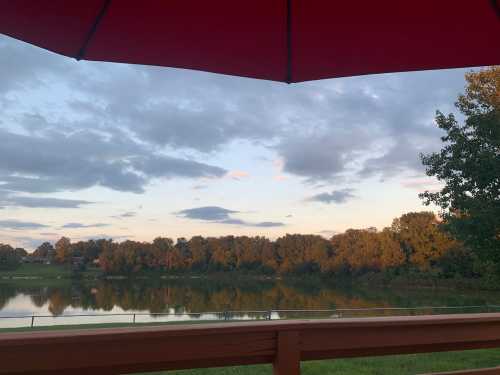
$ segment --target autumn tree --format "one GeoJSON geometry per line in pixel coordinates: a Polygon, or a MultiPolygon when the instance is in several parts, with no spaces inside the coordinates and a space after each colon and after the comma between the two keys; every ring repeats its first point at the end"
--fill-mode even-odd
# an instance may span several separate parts
{"type": "Polygon", "coordinates": [[[43,258],[46,258],[53,259],[53,258],[55,254],[55,250],[51,243],[49,242],[45,242],[36,248],[36,249],[32,254],[32,256],[43,258]]]}
{"type": "Polygon", "coordinates": [[[209,249],[209,245],[207,239],[201,236],[196,236],[191,238],[188,242],[188,247],[190,248],[190,252],[189,267],[196,271],[204,271],[207,269],[210,259],[211,255],[209,249]]]}
{"type": "Polygon", "coordinates": [[[117,250],[118,245],[111,240],[98,240],[100,249],[99,261],[99,265],[105,273],[112,273],[116,272],[120,268],[117,263],[118,261],[116,256],[117,250]]]}
{"type": "Polygon", "coordinates": [[[411,264],[416,266],[422,270],[429,270],[436,261],[445,254],[445,252],[455,245],[454,241],[446,234],[440,230],[439,223],[434,213],[430,212],[413,212],[402,215],[400,218],[394,219],[391,229],[397,236],[407,264],[411,264]]]}
{"type": "Polygon", "coordinates": [[[167,260],[169,255],[174,249],[174,244],[171,238],[162,237],[158,237],[153,240],[152,247],[152,251],[157,259],[156,264],[157,267],[166,268],[167,264],[167,260]]]}
{"type": "Polygon", "coordinates": [[[482,260],[496,264],[497,272],[500,271],[500,67],[496,66],[465,74],[467,86],[464,94],[460,95],[455,105],[465,119],[461,124],[453,114],[445,115],[438,111],[436,117],[437,126],[447,133],[441,138],[444,144],[440,152],[420,156],[426,169],[427,175],[435,177],[444,183],[444,188],[438,192],[427,191],[420,195],[426,204],[435,204],[441,208],[445,229],[472,249],[482,260]]]}
{"type": "Polygon", "coordinates": [[[72,256],[71,242],[69,238],[65,237],[61,237],[55,244],[55,258],[57,262],[62,264],[71,262],[72,256]]]}
{"type": "Polygon", "coordinates": [[[332,237],[331,242],[333,247],[334,255],[331,259],[330,264],[330,270],[334,272],[357,274],[372,271],[379,271],[398,266],[402,264],[402,254],[399,245],[387,231],[379,232],[372,229],[349,229],[344,233],[338,234],[332,237]]]}

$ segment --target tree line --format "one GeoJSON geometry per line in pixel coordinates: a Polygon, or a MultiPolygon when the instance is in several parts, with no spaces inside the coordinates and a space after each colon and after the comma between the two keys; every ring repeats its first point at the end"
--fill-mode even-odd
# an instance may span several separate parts
{"type": "MultiPolygon", "coordinates": [[[[474,256],[463,244],[452,238],[441,229],[442,224],[433,212],[412,212],[395,219],[391,226],[378,231],[374,228],[362,229],[351,229],[327,239],[318,235],[288,234],[273,240],[263,237],[232,236],[214,237],[195,236],[190,239],[180,238],[175,241],[167,237],[159,237],[150,242],[131,241],[115,242],[110,239],[103,239],[73,242],[64,236],[53,245],[48,242],[41,244],[29,257],[43,258],[62,265],[76,265],[80,267],[99,266],[104,274],[127,275],[148,271],[179,273],[185,272],[200,273],[235,271],[268,275],[315,274],[359,275],[371,272],[389,271],[399,273],[415,270],[424,272],[437,271],[444,275],[459,274],[466,277],[474,276],[474,256]]],[[[11,247],[5,244],[0,249],[11,247]]]]}

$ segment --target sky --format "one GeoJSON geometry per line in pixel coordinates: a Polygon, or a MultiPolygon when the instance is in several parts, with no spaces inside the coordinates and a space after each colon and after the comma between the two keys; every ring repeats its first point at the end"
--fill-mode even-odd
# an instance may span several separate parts
{"type": "Polygon", "coordinates": [[[0,242],[32,249],[44,241],[55,241],[64,234],[74,241],[103,237],[124,240],[149,241],[158,236],[177,237],[235,235],[262,235],[273,238],[289,233],[304,233],[330,236],[350,228],[385,227],[404,212],[434,209],[422,205],[418,192],[440,189],[439,183],[426,175],[418,154],[440,150],[442,132],[434,124],[435,111],[454,112],[453,102],[464,87],[464,69],[374,75],[288,84],[177,69],[111,63],[76,61],[0,35],[0,242]]]}

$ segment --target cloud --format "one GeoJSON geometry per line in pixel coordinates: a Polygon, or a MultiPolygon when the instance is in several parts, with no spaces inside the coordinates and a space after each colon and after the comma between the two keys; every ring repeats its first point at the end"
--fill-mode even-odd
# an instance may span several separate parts
{"type": "Polygon", "coordinates": [[[453,103],[464,84],[463,76],[464,70],[438,71],[377,75],[311,83],[301,93],[304,98],[304,105],[295,111],[289,135],[282,137],[276,146],[276,150],[283,161],[283,171],[302,177],[307,181],[338,181],[347,176],[363,179],[379,176],[385,178],[408,172],[423,172],[419,159],[419,152],[428,152],[439,148],[441,132],[434,124],[433,118],[436,109],[441,109],[446,112],[453,110],[453,103]]]}
{"type": "Polygon", "coordinates": [[[112,216],[110,217],[118,219],[127,218],[131,218],[136,216],[137,214],[136,212],[130,211],[122,214],[112,216]]]}
{"type": "Polygon", "coordinates": [[[241,180],[241,179],[249,177],[249,173],[244,171],[236,170],[232,170],[234,171],[230,171],[225,175],[228,177],[235,180],[241,180]]]}
{"type": "Polygon", "coordinates": [[[3,94],[18,90],[32,89],[44,84],[45,80],[49,77],[56,77],[63,72],[73,74],[75,64],[69,59],[63,58],[53,53],[32,46],[28,44],[15,41],[8,37],[0,36],[0,65],[2,68],[0,71],[0,94],[3,94]]]}
{"type": "Polygon", "coordinates": [[[74,223],[66,223],[68,224],[64,224],[61,228],[68,229],[73,229],[92,228],[97,228],[109,226],[109,224],[101,223],[90,224],[74,223]]]}
{"type": "Polygon", "coordinates": [[[238,213],[238,211],[229,210],[221,207],[213,206],[207,206],[203,207],[193,208],[191,209],[187,209],[177,212],[177,214],[184,218],[200,220],[209,221],[216,221],[227,220],[230,218],[230,214],[238,213]]]}
{"type": "Polygon", "coordinates": [[[104,134],[89,130],[82,130],[75,133],[67,134],[54,130],[42,136],[32,136],[17,134],[1,129],[0,136],[2,143],[0,150],[0,181],[2,189],[20,192],[51,192],[82,189],[94,186],[103,186],[114,190],[141,193],[153,178],[174,178],[221,177],[226,173],[224,169],[191,160],[169,156],[154,152],[123,134],[114,133],[104,134]],[[29,152],[19,152],[19,150],[29,150],[29,152]],[[27,175],[31,177],[18,176],[19,174],[27,175]]]}
{"type": "Polygon", "coordinates": [[[451,111],[457,94],[464,86],[464,69],[377,75],[311,82],[289,86],[277,83],[181,70],[119,64],[78,63],[5,37],[0,37],[0,105],[2,112],[0,159],[0,181],[11,191],[40,193],[104,186],[114,190],[141,193],[153,179],[174,178],[224,177],[228,170],[205,161],[239,141],[264,147],[272,151],[280,162],[275,178],[279,181],[292,174],[310,182],[338,182],[346,178],[362,180],[376,177],[387,178],[408,172],[422,173],[418,153],[439,149],[441,131],[432,123],[435,110],[451,111]],[[47,96],[42,105],[38,104],[42,95],[47,96]]]}
{"type": "Polygon", "coordinates": [[[79,208],[83,205],[93,204],[93,202],[82,200],[62,199],[58,198],[40,197],[31,197],[15,195],[8,195],[4,198],[0,198],[0,204],[7,206],[23,207],[34,208],[79,208]]]}
{"type": "Polygon", "coordinates": [[[245,221],[231,216],[233,214],[239,213],[239,211],[235,211],[216,206],[207,206],[182,210],[176,213],[178,216],[193,220],[199,220],[216,223],[223,224],[244,226],[251,227],[280,227],[286,224],[279,222],[271,222],[267,221],[254,223],[245,221]]]}
{"type": "Polygon", "coordinates": [[[47,228],[49,227],[49,226],[42,224],[33,222],[29,222],[14,220],[0,220],[0,229],[24,230],[47,228]]]}
{"type": "Polygon", "coordinates": [[[318,202],[328,204],[334,203],[337,204],[341,204],[353,199],[356,197],[353,193],[353,189],[346,188],[346,189],[335,190],[330,193],[326,192],[314,195],[306,199],[306,201],[313,202],[318,202]]]}
{"type": "MultiPolygon", "coordinates": [[[[252,224],[250,222],[250,226],[261,227],[265,228],[274,227],[280,227],[285,226],[285,224],[281,222],[261,222],[252,224]]],[[[249,224],[249,223],[244,224],[248,226],[249,224]]]]}

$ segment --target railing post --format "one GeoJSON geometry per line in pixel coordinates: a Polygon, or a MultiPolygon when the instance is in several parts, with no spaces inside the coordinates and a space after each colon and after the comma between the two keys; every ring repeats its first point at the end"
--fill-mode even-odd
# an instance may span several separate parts
{"type": "Polygon", "coordinates": [[[32,315],[31,320],[31,328],[35,327],[34,326],[34,321],[35,317],[36,316],[32,315]]]}
{"type": "Polygon", "coordinates": [[[133,317],[133,324],[137,323],[136,322],[136,315],[134,312],[133,317]]]}
{"type": "Polygon", "coordinates": [[[274,375],[300,375],[300,341],[299,332],[295,331],[283,331],[277,333],[277,353],[273,363],[274,375]]]}

